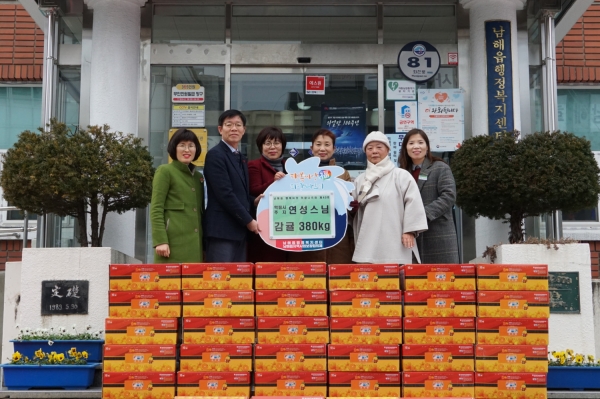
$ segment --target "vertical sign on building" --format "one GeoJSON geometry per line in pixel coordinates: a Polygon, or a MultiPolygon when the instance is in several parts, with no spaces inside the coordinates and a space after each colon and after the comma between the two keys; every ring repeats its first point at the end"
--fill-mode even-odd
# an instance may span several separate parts
{"type": "Polygon", "coordinates": [[[486,21],[485,26],[487,69],[488,115],[488,120],[489,134],[496,136],[500,134],[514,130],[513,99],[512,61],[511,44],[511,25],[510,21],[486,21]]]}

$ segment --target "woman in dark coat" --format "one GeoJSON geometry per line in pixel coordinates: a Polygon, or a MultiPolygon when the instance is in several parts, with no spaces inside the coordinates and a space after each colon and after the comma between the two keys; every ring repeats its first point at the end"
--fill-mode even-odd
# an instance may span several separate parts
{"type": "Polygon", "coordinates": [[[428,230],[417,237],[417,244],[422,264],[454,264],[459,263],[457,236],[452,211],[456,197],[456,185],[450,167],[440,158],[432,156],[428,137],[421,129],[413,129],[408,132],[403,140],[399,162],[400,167],[411,173],[417,182],[425,208],[428,225],[428,230]]]}

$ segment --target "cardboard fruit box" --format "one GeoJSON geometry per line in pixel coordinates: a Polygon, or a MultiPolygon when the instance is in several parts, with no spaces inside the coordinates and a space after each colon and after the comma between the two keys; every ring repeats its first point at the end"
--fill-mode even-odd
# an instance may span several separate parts
{"type": "Polygon", "coordinates": [[[475,345],[475,355],[476,371],[481,372],[523,372],[548,373],[548,351],[547,346],[519,345],[507,345],[475,345]]]}
{"type": "Polygon", "coordinates": [[[403,319],[404,327],[404,343],[409,344],[474,344],[476,336],[475,323],[475,318],[455,318],[451,317],[437,318],[406,317],[403,319]]]}
{"type": "Polygon", "coordinates": [[[252,289],[253,283],[253,263],[183,263],[181,266],[181,271],[182,289],[187,290],[193,290],[206,289],[213,290],[217,289],[234,290],[247,290],[252,289]]]}
{"type": "Polygon", "coordinates": [[[182,344],[180,348],[180,371],[216,372],[227,371],[252,371],[253,355],[253,349],[251,344],[182,344]]]}
{"type": "Polygon", "coordinates": [[[476,288],[476,280],[475,265],[469,264],[408,264],[401,266],[400,270],[402,285],[402,289],[406,291],[419,290],[439,290],[474,291],[476,288]]]}
{"type": "MultiPolygon", "coordinates": [[[[436,397],[459,398],[470,398],[474,397],[474,372],[421,372],[406,371],[402,373],[403,397],[436,397]]],[[[482,396],[482,398],[491,398],[494,396],[482,396]]]]}
{"type": "Polygon", "coordinates": [[[330,344],[328,347],[328,371],[348,371],[391,372],[400,371],[400,345],[392,345],[371,344],[363,345],[340,344],[330,344]]]}
{"type": "Polygon", "coordinates": [[[279,372],[266,372],[256,371],[254,374],[254,387],[256,396],[300,396],[304,397],[309,396],[325,397],[327,394],[327,372],[323,371],[315,372],[317,371],[279,372]]]}
{"type": "Polygon", "coordinates": [[[329,291],[342,290],[380,290],[385,291],[396,290],[400,290],[399,267],[397,264],[333,264],[329,266],[329,291]]]}
{"type": "Polygon", "coordinates": [[[200,397],[204,396],[245,397],[249,397],[251,381],[249,372],[192,372],[180,371],[177,375],[177,396],[195,396],[200,397]]]}
{"type": "Polygon", "coordinates": [[[149,344],[174,345],[178,343],[178,318],[165,318],[161,319],[155,318],[146,319],[126,318],[107,318],[105,321],[105,344],[149,344]]]}
{"type": "Polygon", "coordinates": [[[255,342],[255,318],[199,318],[185,317],[183,320],[183,343],[188,344],[207,344],[211,343],[222,344],[251,344],[255,342]]]}
{"type": "Polygon", "coordinates": [[[327,371],[327,344],[255,344],[254,362],[256,371],[327,371]]]}
{"type": "Polygon", "coordinates": [[[329,317],[257,317],[257,335],[258,343],[263,344],[298,344],[303,343],[324,344],[329,342],[329,317]]]}
{"type": "Polygon", "coordinates": [[[276,317],[287,316],[297,317],[302,316],[327,316],[327,290],[256,290],[256,313],[257,317],[270,316],[276,317]]]}
{"type": "Polygon", "coordinates": [[[404,344],[402,348],[403,353],[402,360],[402,371],[459,371],[463,372],[474,371],[474,352],[472,344],[463,345],[457,344],[404,344]]]}
{"type": "Polygon", "coordinates": [[[503,291],[515,290],[520,291],[543,291],[548,290],[548,265],[521,265],[499,264],[482,264],[477,266],[477,289],[484,291],[498,290],[503,291]]]}
{"type": "Polygon", "coordinates": [[[475,395],[479,398],[521,399],[535,399],[547,397],[547,373],[481,373],[477,372],[475,375],[475,395]]]}
{"type": "Polygon", "coordinates": [[[477,312],[478,317],[504,317],[527,318],[548,318],[550,314],[550,303],[548,291],[479,291],[477,294],[478,301],[477,312]]]}
{"type": "Polygon", "coordinates": [[[175,372],[104,372],[103,376],[102,399],[109,399],[134,398],[153,399],[159,399],[170,398],[175,395],[176,377],[175,372]]]}
{"type": "Polygon", "coordinates": [[[134,291],[147,290],[151,291],[160,290],[168,290],[172,291],[181,289],[181,266],[178,264],[111,264],[109,267],[109,286],[111,291],[134,291]]]}
{"type": "Polygon", "coordinates": [[[401,373],[397,372],[345,372],[331,371],[329,374],[329,397],[400,397],[401,393],[401,373]]]}
{"type": "Polygon", "coordinates": [[[181,317],[181,291],[109,291],[109,317],[122,318],[156,318],[177,317],[181,317]]]}
{"type": "Polygon", "coordinates": [[[330,316],[335,317],[400,317],[402,314],[402,302],[401,291],[330,291],[330,316]]]}
{"type": "Polygon", "coordinates": [[[504,345],[508,344],[513,345],[526,345],[547,346],[549,343],[549,326],[547,318],[530,319],[522,318],[477,318],[476,322],[477,336],[477,343],[483,345],[504,345]]]}
{"type": "Polygon", "coordinates": [[[281,290],[288,289],[322,290],[327,288],[326,282],[327,268],[326,263],[322,262],[287,263],[285,262],[260,262],[256,264],[255,288],[258,290],[273,289],[281,290]]]}
{"type": "Polygon", "coordinates": [[[409,317],[475,317],[476,313],[476,291],[406,291],[404,297],[404,316],[409,317]]]}
{"type": "Polygon", "coordinates": [[[331,325],[330,330],[330,335],[331,343],[336,344],[385,344],[389,345],[402,343],[402,317],[371,317],[367,318],[351,317],[332,317],[330,321],[331,325]]]}
{"type": "Polygon", "coordinates": [[[176,372],[176,360],[177,350],[176,345],[113,345],[109,344],[104,346],[103,368],[104,372],[124,372],[137,371],[176,372]]]}
{"type": "Polygon", "coordinates": [[[254,290],[183,290],[183,317],[250,317],[254,316],[254,290]]]}

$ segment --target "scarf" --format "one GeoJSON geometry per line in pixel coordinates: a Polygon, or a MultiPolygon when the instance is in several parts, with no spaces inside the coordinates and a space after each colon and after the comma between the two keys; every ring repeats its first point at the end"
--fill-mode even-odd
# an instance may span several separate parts
{"type": "Polygon", "coordinates": [[[365,174],[365,178],[360,188],[357,200],[361,204],[371,189],[374,183],[383,176],[391,172],[395,168],[394,164],[388,156],[375,165],[367,160],[367,168],[365,174]]]}
{"type": "Polygon", "coordinates": [[[320,160],[320,162],[319,167],[330,166],[330,161],[334,158],[330,158],[326,160],[320,160]]]}
{"type": "Polygon", "coordinates": [[[283,155],[280,157],[276,159],[272,160],[268,159],[266,156],[262,155],[267,161],[276,171],[280,171],[283,172],[283,155]]]}

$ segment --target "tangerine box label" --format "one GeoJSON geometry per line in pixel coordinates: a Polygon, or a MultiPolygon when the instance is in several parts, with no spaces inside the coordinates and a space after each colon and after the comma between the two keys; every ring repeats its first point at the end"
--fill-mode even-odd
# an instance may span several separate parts
{"type": "Polygon", "coordinates": [[[181,266],[178,264],[111,264],[109,267],[109,286],[111,291],[168,290],[181,290],[181,266]]]}
{"type": "Polygon", "coordinates": [[[255,288],[258,290],[269,289],[278,289],[276,290],[289,289],[321,290],[326,289],[326,281],[327,267],[326,263],[317,262],[313,263],[309,262],[297,263],[261,262],[256,264],[255,288]]]}
{"type": "Polygon", "coordinates": [[[473,345],[445,344],[404,344],[402,349],[403,353],[402,362],[402,371],[408,371],[474,371],[474,354],[473,345]]]}
{"type": "Polygon", "coordinates": [[[329,374],[329,397],[401,397],[400,389],[401,385],[401,373],[397,372],[345,372],[331,371],[329,374]]]}
{"type": "Polygon", "coordinates": [[[475,317],[476,313],[476,291],[406,291],[404,298],[404,316],[409,317],[475,317]]]}
{"type": "Polygon", "coordinates": [[[548,353],[547,346],[517,345],[475,345],[475,355],[476,371],[481,372],[523,372],[548,373],[548,353]]]}
{"type": "Polygon", "coordinates": [[[154,318],[177,317],[181,317],[181,291],[109,291],[109,317],[122,318],[154,318]]]}
{"type": "Polygon", "coordinates": [[[338,290],[400,290],[399,266],[396,264],[333,264],[329,266],[329,288],[331,291],[338,290]]]}
{"type": "Polygon", "coordinates": [[[174,372],[104,372],[103,376],[102,399],[130,398],[149,399],[158,399],[171,398],[175,396],[176,376],[174,372]]]}
{"type": "Polygon", "coordinates": [[[103,368],[104,372],[155,371],[162,372],[176,372],[176,356],[177,352],[176,345],[104,345],[103,368]]]}
{"type": "Polygon", "coordinates": [[[256,315],[260,317],[263,316],[290,316],[294,317],[303,316],[327,316],[327,290],[256,290],[256,315]]]}
{"type": "Polygon", "coordinates": [[[250,372],[196,372],[180,371],[177,375],[177,396],[191,396],[204,397],[208,396],[241,397],[250,397],[250,372]]]}
{"type": "Polygon", "coordinates": [[[377,317],[361,318],[331,317],[331,343],[336,344],[385,344],[389,345],[402,343],[402,318],[398,317],[377,317]]]}
{"type": "Polygon", "coordinates": [[[211,343],[224,344],[250,344],[255,342],[255,318],[203,318],[183,317],[183,343],[188,344],[207,344],[211,343]]]}
{"type": "Polygon", "coordinates": [[[400,371],[400,345],[392,345],[371,344],[363,345],[340,344],[330,344],[328,347],[328,371],[382,371],[389,372],[400,371]]]}
{"type": "Polygon", "coordinates": [[[311,372],[307,371],[291,372],[266,372],[256,371],[254,375],[255,396],[310,396],[325,397],[327,394],[327,372],[311,372]]]}
{"type": "Polygon", "coordinates": [[[475,318],[454,318],[450,317],[436,318],[405,317],[403,320],[404,324],[404,342],[407,344],[474,344],[476,335],[475,330],[475,318]]]}
{"type": "Polygon", "coordinates": [[[330,316],[335,317],[400,317],[402,314],[402,304],[401,291],[330,291],[330,316]]]}
{"type": "Polygon", "coordinates": [[[481,373],[477,372],[475,375],[475,395],[479,398],[525,399],[530,399],[547,398],[547,392],[546,386],[547,382],[547,373],[481,373]]]}
{"type": "Polygon", "coordinates": [[[158,319],[156,318],[145,319],[125,318],[107,318],[105,321],[105,344],[149,344],[174,345],[178,343],[178,318],[173,318],[158,319]]]}
{"type": "Polygon", "coordinates": [[[252,289],[253,279],[253,263],[183,263],[181,266],[181,271],[182,289],[187,290],[212,289],[247,290],[252,289]]]}
{"type": "Polygon", "coordinates": [[[298,344],[303,343],[324,344],[329,342],[329,317],[259,317],[257,320],[257,333],[258,343],[263,344],[298,344]]]}
{"type": "Polygon", "coordinates": [[[512,345],[526,345],[547,346],[549,343],[549,326],[547,318],[530,319],[520,318],[477,318],[476,322],[477,334],[477,343],[483,345],[503,345],[507,344],[512,345]]]}
{"type": "Polygon", "coordinates": [[[182,344],[180,348],[180,371],[200,371],[205,372],[238,371],[252,371],[252,344],[182,344]]]}
{"type": "Polygon", "coordinates": [[[255,344],[255,371],[326,371],[327,367],[327,344],[255,344]]]}
{"type": "Polygon", "coordinates": [[[481,264],[477,266],[477,289],[484,291],[498,290],[505,291],[511,290],[524,291],[543,291],[548,290],[548,265],[537,265],[481,264]]]}
{"type": "MultiPolygon", "coordinates": [[[[423,397],[471,398],[474,397],[474,372],[422,372],[406,371],[402,373],[403,375],[403,397],[423,397]]],[[[490,398],[494,396],[481,396],[485,398],[490,398]]]]}
{"type": "Polygon", "coordinates": [[[183,290],[183,317],[250,317],[254,316],[254,290],[183,290]]]}
{"type": "Polygon", "coordinates": [[[549,291],[480,291],[477,293],[478,301],[478,317],[504,317],[527,318],[548,318],[550,314],[549,291]]]}
{"type": "Polygon", "coordinates": [[[408,291],[415,290],[455,290],[474,291],[476,288],[476,282],[475,265],[469,264],[408,264],[401,266],[400,271],[404,290],[408,291]]]}

